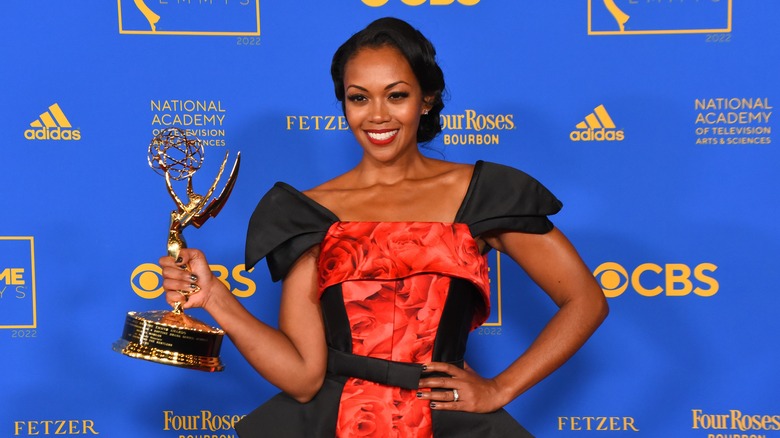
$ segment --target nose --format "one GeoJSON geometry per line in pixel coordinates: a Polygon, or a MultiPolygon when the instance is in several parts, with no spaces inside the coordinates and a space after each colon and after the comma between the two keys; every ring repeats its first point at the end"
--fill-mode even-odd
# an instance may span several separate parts
{"type": "Polygon", "coordinates": [[[387,105],[384,101],[380,99],[375,99],[372,103],[371,107],[370,120],[375,123],[382,123],[390,120],[390,116],[389,109],[387,105]]]}

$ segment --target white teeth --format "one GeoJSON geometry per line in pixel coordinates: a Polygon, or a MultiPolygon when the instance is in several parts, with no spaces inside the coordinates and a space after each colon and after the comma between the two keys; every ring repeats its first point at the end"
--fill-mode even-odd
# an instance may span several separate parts
{"type": "Polygon", "coordinates": [[[375,140],[383,141],[388,139],[394,136],[398,131],[399,130],[395,130],[391,131],[380,133],[367,132],[367,135],[371,138],[375,140]]]}

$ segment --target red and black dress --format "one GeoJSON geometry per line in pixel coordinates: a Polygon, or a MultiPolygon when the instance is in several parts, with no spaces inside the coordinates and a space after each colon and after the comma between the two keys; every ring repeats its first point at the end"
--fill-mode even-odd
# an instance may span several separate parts
{"type": "Polygon", "coordinates": [[[329,352],[328,371],[322,388],[310,403],[300,404],[282,392],[235,425],[241,438],[252,437],[438,437],[528,437],[532,436],[503,409],[487,414],[430,410],[428,401],[417,399],[417,383],[423,374],[421,365],[432,361],[447,362],[462,367],[469,332],[486,321],[490,307],[486,256],[479,251],[474,237],[497,229],[541,234],[553,229],[547,216],[560,210],[562,204],[540,183],[521,171],[497,164],[478,161],[467,192],[453,223],[340,221],[332,212],[285,183],[277,183],[260,201],[249,223],[246,254],[248,268],[266,257],[273,281],[281,280],[302,253],[319,244],[319,291],[329,352]]]}

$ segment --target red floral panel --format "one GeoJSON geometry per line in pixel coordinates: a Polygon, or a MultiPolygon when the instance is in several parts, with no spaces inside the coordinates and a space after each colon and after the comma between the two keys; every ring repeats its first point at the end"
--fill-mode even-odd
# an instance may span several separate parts
{"type": "Polygon", "coordinates": [[[485,314],[476,315],[472,328],[480,326],[489,315],[489,289],[486,257],[480,253],[477,244],[471,235],[467,225],[459,223],[415,222],[336,222],[330,228],[322,244],[319,259],[319,285],[321,294],[329,286],[353,280],[392,280],[422,273],[437,273],[446,276],[463,278],[475,284],[480,291],[485,302],[485,314]]]}
{"type": "MultiPolygon", "coordinates": [[[[343,296],[352,335],[352,353],[388,360],[417,363],[430,362],[432,355],[433,345],[452,277],[466,278],[476,284],[488,303],[486,258],[479,253],[466,225],[434,223],[382,223],[344,222],[334,224],[323,242],[319,263],[321,291],[332,285],[341,283],[343,296]]],[[[416,391],[387,386],[350,377],[342,393],[337,428],[337,437],[432,437],[432,429],[429,402],[416,399],[416,391]]],[[[486,314],[475,317],[475,327],[484,321],[486,314]]]]}

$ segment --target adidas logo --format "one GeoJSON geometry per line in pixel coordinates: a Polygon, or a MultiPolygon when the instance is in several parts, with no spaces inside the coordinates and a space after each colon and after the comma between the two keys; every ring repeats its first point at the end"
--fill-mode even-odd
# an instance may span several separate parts
{"type": "Polygon", "coordinates": [[[577,124],[575,129],[570,134],[571,141],[622,141],[624,138],[624,130],[617,130],[614,122],[602,104],[595,108],[593,112],[585,117],[585,120],[577,124]]]}
{"type": "Polygon", "coordinates": [[[81,140],[81,134],[79,129],[72,129],[72,125],[57,103],[52,104],[47,111],[41,114],[38,119],[30,123],[31,129],[25,130],[24,135],[27,140],[81,140]]]}

